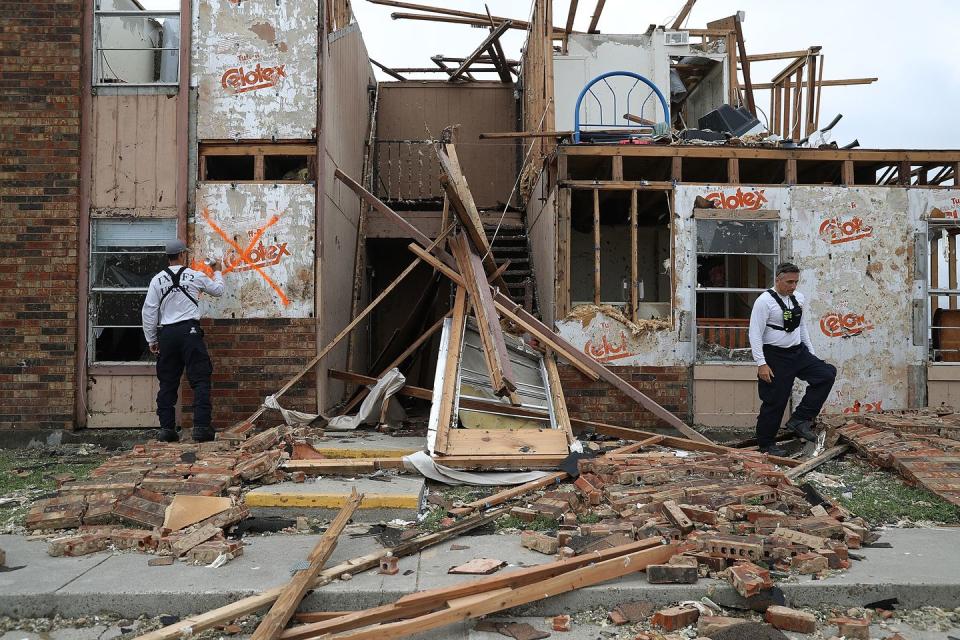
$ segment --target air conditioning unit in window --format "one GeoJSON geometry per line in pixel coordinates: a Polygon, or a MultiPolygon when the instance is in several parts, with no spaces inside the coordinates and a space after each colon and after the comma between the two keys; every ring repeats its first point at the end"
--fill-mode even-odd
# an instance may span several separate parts
{"type": "Polygon", "coordinates": [[[670,46],[684,46],[689,44],[689,31],[664,31],[665,41],[665,45],[670,46]]]}

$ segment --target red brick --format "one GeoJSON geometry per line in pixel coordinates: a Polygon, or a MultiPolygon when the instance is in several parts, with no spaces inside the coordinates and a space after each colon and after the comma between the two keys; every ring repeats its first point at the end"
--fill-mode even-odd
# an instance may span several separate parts
{"type": "Polygon", "coordinates": [[[811,634],[816,631],[817,623],[816,617],[812,614],[782,606],[769,606],[765,613],[765,620],[778,629],[807,634],[811,634]]]}
{"type": "Polygon", "coordinates": [[[687,627],[697,622],[699,616],[699,612],[696,608],[679,606],[660,610],[654,614],[651,623],[654,626],[659,627],[667,631],[673,631],[687,627]]]}
{"type": "Polygon", "coordinates": [[[557,615],[552,618],[552,630],[558,632],[569,632],[571,628],[571,616],[567,615],[557,615]]]}

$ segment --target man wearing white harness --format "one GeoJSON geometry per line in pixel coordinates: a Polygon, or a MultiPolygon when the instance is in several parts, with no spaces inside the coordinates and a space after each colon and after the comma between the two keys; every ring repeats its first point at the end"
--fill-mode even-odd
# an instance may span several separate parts
{"type": "Polygon", "coordinates": [[[199,322],[199,295],[204,292],[219,298],[225,289],[218,263],[211,265],[214,270],[213,278],[183,265],[187,247],[182,240],[173,240],[166,243],[166,250],[169,266],[155,276],[151,280],[142,310],[143,331],[151,352],[158,355],[157,372],[159,387],[157,398],[157,413],[160,424],[159,440],[166,442],[178,442],[175,412],[181,376],[185,369],[189,383],[194,394],[193,409],[193,439],[198,442],[214,440],[214,432],[211,426],[212,411],[210,397],[212,366],[203,338],[204,334],[199,322]]]}
{"type": "Polygon", "coordinates": [[[752,309],[749,330],[749,339],[753,357],[758,367],[758,391],[762,403],[757,420],[756,433],[760,451],[775,455],[785,455],[786,451],[776,446],[776,437],[796,378],[806,381],[808,386],[803,398],[786,424],[787,428],[808,441],[814,441],[813,422],[831,391],[836,375],[836,367],[816,357],[803,318],[804,296],[796,291],[800,278],[800,268],[790,263],[782,263],[776,267],[775,285],[757,298],[752,309]]]}

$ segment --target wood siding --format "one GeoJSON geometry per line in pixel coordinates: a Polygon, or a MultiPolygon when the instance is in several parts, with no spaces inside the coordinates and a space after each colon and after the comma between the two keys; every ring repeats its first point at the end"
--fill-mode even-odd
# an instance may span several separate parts
{"type": "Polygon", "coordinates": [[[175,216],[176,210],[178,133],[176,123],[177,96],[159,95],[154,91],[144,90],[144,94],[97,96],[93,99],[92,133],[92,165],[91,206],[93,215],[175,216]]]}
{"type": "MultiPolygon", "coordinates": [[[[389,82],[380,84],[377,131],[378,148],[384,148],[384,141],[439,139],[444,127],[459,125],[456,140],[458,144],[457,153],[477,206],[482,209],[500,206],[507,201],[516,179],[516,159],[518,144],[507,140],[479,140],[478,133],[517,131],[517,107],[513,86],[499,83],[480,83],[454,84],[433,81],[429,82],[389,82]]],[[[429,181],[420,197],[442,198],[443,194],[436,176],[429,173],[429,167],[423,177],[429,181]]],[[[406,170],[407,179],[420,180],[416,173],[406,170]]],[[[381,165],[381,173],[391,170],[384,161],[381,165]]],[[[393,178],[397,182],[402,179],[399,175],[393,178]]]]}
{"type": "Polygon", "coordinates": [[[760,404],[757,388],[756,368],[752,363],[748,365],[699,365],[694,367],[694,384],[693,388],[694,408],[694,424],[713,427],[754,427],[760,404]]]}
{"type": "Polygon", "coordinates": [[[93,374],[89,377],[88,388],[89,413],[87,419],[87,428],[153,428],[157,427],[156,404],[156,396],[159,385],[156,377],[152,375],[105,375],[93,374]]]}
{"type": "Polygon", "coordinates": [[[555,307],[555,293],[557,242],[557,209],[556,202],[558,190],[554,189],[548,194],[543,193],[547,174],[543,173],[528,203],[527,218],[529,225],[529,234],[532,264],[535,278],[538,307],[542,320],[549,326],[553,326],[555,307]]]}

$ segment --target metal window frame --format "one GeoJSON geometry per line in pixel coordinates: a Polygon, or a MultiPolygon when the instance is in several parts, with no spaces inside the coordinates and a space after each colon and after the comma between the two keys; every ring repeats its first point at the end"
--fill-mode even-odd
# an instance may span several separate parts
{"type": "Polygon", "coordinates": [[[153,18],[163,18],[176,17],[180,22],[180,35],[182,39],[184,28],[181,10],[100,10],[98,1],[93,9],[93,36],[92,40],[93,52],[91,68],[91,81],[93,89],[102,88],[131,88],[158,87],[163,88],[178,87],[180,83],[181,62],[180,57],[180,47],[133,48],[108,48],[102,47],[101,26],[100,18],[122,17],[153,18]],[[162,81],[142,83],[112,82],[102,82],[98,77],[102,68],[101,51],[178,51],[177,79],[168,83],[162,81]]]}

